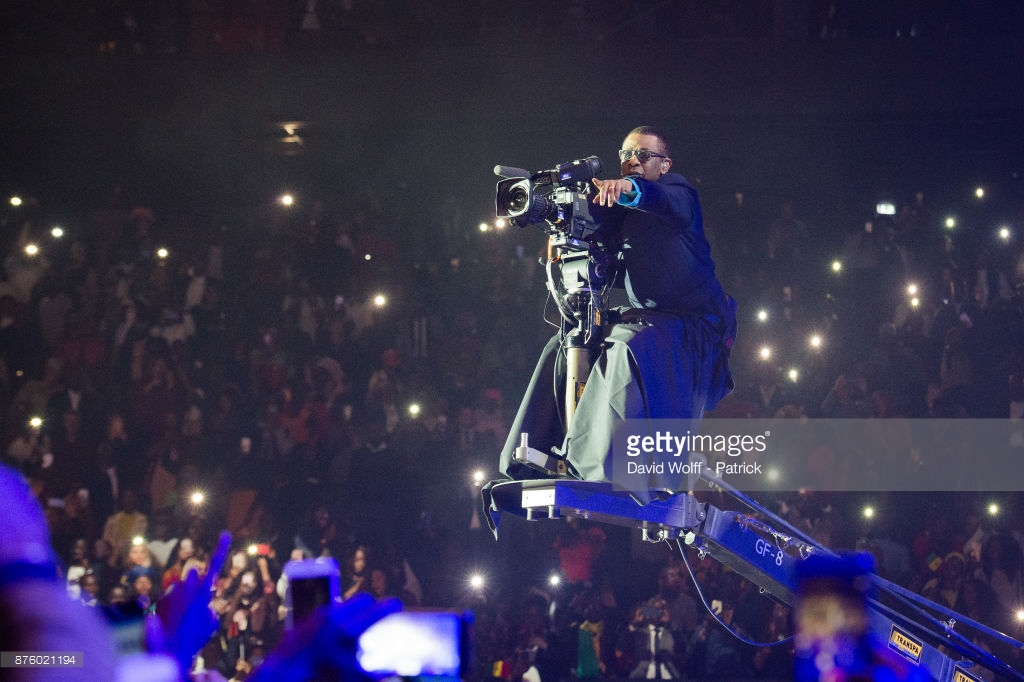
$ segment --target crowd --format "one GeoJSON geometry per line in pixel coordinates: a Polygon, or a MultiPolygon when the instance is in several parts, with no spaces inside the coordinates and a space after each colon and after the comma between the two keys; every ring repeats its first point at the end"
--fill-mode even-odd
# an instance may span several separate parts
{"type": "MultiPolygon", "coordinates": [[[[370,199],[356,215],[334,215],[328,206],[277,208],[257,230],[215,229],[135,204],[122,195],[53,231],[49,207],[30,200],[5,210],[4,282],[0,284],[0,375],[4,461],[25,475],[45,510],[71,598],[95,607],[136,599],[149,606],[193,567],[203,570],[222,527],[236,540],[211,604],[221,618],[221,629],[201,653],[202,665],[241,679],[282,636],[283,563],[292,558],[332,555],[342,566],[342,592],[400,597],[406,604],[474,609],[480,677],[538,674],[543,678],[631,676],[654,665],[670,676],[773,679],[787,668],[788,613],[750,595],[757,588],[714,562],[638,542],[630,533],[585,523],[514,526],[505,542],[493,542],[481,514],[475,470],[491,477],[510,414],[549,327],[543,319],[543,275],[534,256],[544,247],[538,232],[482,232],[456,211],[442,210],[436,225],[411,226],[401,210],[370,199]],[[720,628],[719,618],[760,646],[743,645],[720,628]],[[486,587],[465,582],[474,567],[490,570],[486,587]],[[691,566],[702,594],[688,583],[691,566]]],[[[737,389],[712,417],[1024,417],[1023,222],[1019,213],[992,237],[979,211],[953,226],[919,194],[896,209],[857,219],[838,214],[804,221],[791,201],[768,214],[751,209],[751,199],[705,194],[706,215],[723,282],[742,307],[740,337],[733,352],[737,389]]],[[[1020,496],[1003,495],[997,515],[983,493],[903,495],[902,514],[861,522],[857,496],[805,493],[765,500],[802,530],[834,548],[860,547],[876,554],[881,575],[1001,630],[1016,631],[1014,613],[1024,602],[1020,496]]]]}

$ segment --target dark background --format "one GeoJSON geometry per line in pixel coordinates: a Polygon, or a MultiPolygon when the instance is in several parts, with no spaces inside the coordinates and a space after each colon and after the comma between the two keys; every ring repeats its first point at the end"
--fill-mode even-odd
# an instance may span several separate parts
{"type": "Polygon", "coordinates": [[[138,201],[167,211],[252,211],[284,188],[315,195],[343,209],[369,183],[382,189],[384,202],[407,202],[408,210],[429,220],[445,197],[454,197],[468,215],[491,212],[494,163],[539,169],[592,153],[614,165],[613,153],[627,129],[644,122],[661,126],[675,138],[675,168],[701,183],[713,230],[716,199],[738,192],[769,204],[791,197],[806,216],[830,214],[839,201],[858,214],[883,197],[905,201],[920,189],[938,210],[983,181],[996,193],[1019,195],[1022,109],[1020,18],[1012,3],[869,3],[846,7],[845,23],[823,20],[830,3],[720,3],[717,11],[688,2],[569,3],[557,11],[540,3],[452,3],[428,20],[407,17],[400,4],[370,3],[381,37],[372,39],[335,4],[320,1],[324,29],[313,39],[295,27],[298,2],[274,39],[229,42],[226,37],[199,37],[194,12],[164,41],[139,29],[129,37],[115,19],[104,24],[82,4],[41,3],[50,13],[19,2],[10,4],[0,83],[0,190],[36,195],[48,205],[91,206],[117,185],[138,201]],[[289,155],[281,142],[281,121],[303,121],[301,153],[289,155]],[[104,31],[119,39],[116,49],[95,50],[104,31]],[[336,26],[325,19],[332,6],[341,18],[336,26]]]}

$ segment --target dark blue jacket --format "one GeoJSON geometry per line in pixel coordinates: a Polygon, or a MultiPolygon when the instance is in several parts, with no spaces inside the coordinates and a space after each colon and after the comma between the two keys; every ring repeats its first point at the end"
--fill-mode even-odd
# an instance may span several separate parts
{"type": "Polygon", "coordinates": [[[622,208],[618,235],[621,240],[624,282],[632,307],[656,309],[686,314],[724,315],[727,299],[715,275],[715,268],[704,232],[701,209],[696,189],[679,174],[667,173],[656,182],[634,177],[641,190],[641,197],[636,208],[622,208]]]}

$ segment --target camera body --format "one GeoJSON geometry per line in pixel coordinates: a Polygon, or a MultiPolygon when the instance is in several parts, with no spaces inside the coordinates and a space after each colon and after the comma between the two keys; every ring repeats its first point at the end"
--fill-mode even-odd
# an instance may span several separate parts
{"type": "MultiPolygon", "coordinates": [[[[559,165],[553,169],[529,174],[518,169],[511,169],[518,176],[505,178],[497,183],[495,204],[497,218],[503,218],[521,228],[531,225],[544,226],[555,246],[570,250],[588,250],[597,238],[603,221],[599,209],[590,202],[594,187],[589,182],[603,171],[599,157],[591,156],[559,165]]],[[[502,175],[499,167],[494,171],[502,175]]]]}
{"type": "Polygon", "coordinates": [[[664,602],[646,603],[638,609],[638,615],[643,625],[650,625],[661,626],[666,624],[668,620],[668,616],[664,602]]]}

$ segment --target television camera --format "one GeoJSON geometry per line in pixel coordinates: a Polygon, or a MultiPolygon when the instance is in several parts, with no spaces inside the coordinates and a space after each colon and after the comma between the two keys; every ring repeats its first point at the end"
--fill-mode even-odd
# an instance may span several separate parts
{"type": "Polygon", "coordinates": [[[494,172],[505,179],[498,182],[496,193],[496,217],[506,219],[518,227],[546,224],[546,231],[559,248],[588,251],[598,238],[601,225],[590,201],[593,188],[589,182],[603,171],[599,157],[591,156],[559,165],[552,169],[533,173],[517,168],[496,165],[494,172]]]}
{"type": "MultiPolygon", "coordinates": [[[[614,263],[617,251],[609,224],[612,209],[592,204],[595,189],[591,181],[603,171],[599,157],[590,157],[558,165],[553,169],[531,173],[518,168],[497,165],[493,172],[503,178],[496,184],[496,217],[503,218],[521,228],[533,225],[540,227],[549,237],[549,247],[545,264],[548,290],[560,313],[562,344],[566,359],[566,368],[563,425],[568,428],[603,338],[603,326],[607,321],[609,295],[614,279],[614,263]]],[[[516,459],[535,468],[564,474],[564,463],[523,443],[517,450],[516,459]]]]}

